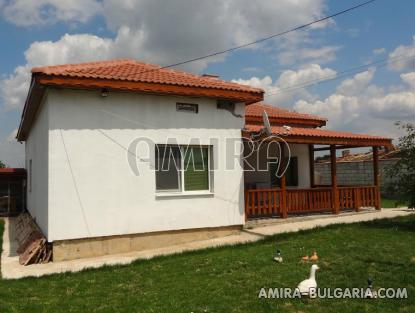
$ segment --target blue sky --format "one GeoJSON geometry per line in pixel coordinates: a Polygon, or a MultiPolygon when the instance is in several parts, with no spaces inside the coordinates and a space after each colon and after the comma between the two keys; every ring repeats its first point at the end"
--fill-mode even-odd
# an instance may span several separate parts
{"type": "MultiPolygon", "coordinates": [[[[335,18],[336,27],[313,32],[313,40],[316,40],[316,47],[327,44],[342,46],[337,55],[337,59],[327,64],[337,69],[347,68],[362,64],[373,58],[373,49],[384,48],[390,52],[398,46],[411,44],[414,33],[414,23],[415,2],[407,0],[393,1],[381,0],[368,6],[335,18]]],[[[253,66],[260,66],[266,74],[270,66],[277,70],[283,70],[292,67],[284,67],[272,61],[273,53],[268,51],[254,57],[247,50],[241,50],[233,55],[227,63],[228,66],[224,67],[220,64],[211,66],[214,70],[222,72],[224,78],[231,79],[236,75],[249,79],[249,74],[241,71],[244,67],[253,66]]],[[[349,2],[332,0],[327,2],[328,7],[327,14],[339,11],[356,2],[349,2]]]]}
{"type": "MultiPolygon", "coordinates": [[[[32,66],[89,61],[116,58],[133,58],[164,65],[223,49],[288,29],[357,4],[360,1],[310,0],[299,1],[287,0],[274,1],[222,0],[203,1],[181,0],[162,1],[152,0],[76,0],[68,2],[55,0],[0,0],[0,37],[2,44],[0,63],[0,159],[12,166],[23,166],[23,145],[10,141],[11,136],[18,126],[32,66]]],[[[414,18],[415,2],[408,0],[378,0],[369,5],[307,30],[294,33],[251,48],[240,50],[220,57],[185,66],[184,69],[199,73],[219,74],[222,78],[261,87],[276,95],[265,99],[270,104],[329,117],[328,128],[378,134],[396,137],[399,133],[393,125],[394,120],[415,121],[415,59],[392,62],[383,67],[371,67],[367,71],[291,92],[282,91],[323,77],[334,76],[340,71],[382,59],[392,59],[398,56],[415,57],[415,23],[414,18]]]]}

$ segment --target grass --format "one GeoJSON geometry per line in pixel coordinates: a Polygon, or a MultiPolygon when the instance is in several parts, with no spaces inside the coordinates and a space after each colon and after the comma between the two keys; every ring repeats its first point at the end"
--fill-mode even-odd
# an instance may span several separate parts
{"type": "Polygon", "coordinates": [[[381,207],[384,208],[392,208],[405,207],[406,205],[403,201],[398,199],[382,198],[381,201],[381,207]]]}
{"type": "Polygon", "coordinates": [[[293,234],[282,234],[256,243],[198,251],[141,261],[125,266],[108,267],[69,274],[60,274],[39,278],[31,278],[9,281],[0,279],[0,312],[169,312],[308,312],[415,312],[415,215],[406,217],[347,225],[336,225],[293,234]],[[408,299],[399,300],[393,299],[317,299],[307,300],[257,299],[260,287],[294,287],[302,280],[308,276],[310,265],[299,263],[300,257],[315,249],[319,252],[320,258],[317,279],[319,287],[366,287],[367,276],[373,277],[375,287],[407,287],[408,299]],[[277,264],[272,261],[277,243],[282,252],[284,263],[277,264]]]}

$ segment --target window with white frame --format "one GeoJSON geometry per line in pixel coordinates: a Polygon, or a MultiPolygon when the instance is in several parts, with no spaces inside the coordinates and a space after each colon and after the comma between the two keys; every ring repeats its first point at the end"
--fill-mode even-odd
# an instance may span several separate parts
{"type": "Polygon", "coordinates": [[[184,193],[207,192],[211,190],[211,146],[188,146],[166,145],[157,145],[155,150],[156,180],[156,192],[177,192],[184,193]]]}

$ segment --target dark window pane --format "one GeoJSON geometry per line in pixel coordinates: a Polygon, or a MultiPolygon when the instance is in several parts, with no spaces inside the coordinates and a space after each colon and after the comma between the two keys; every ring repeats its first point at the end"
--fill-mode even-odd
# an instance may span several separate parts
{"type": "Polygon", "coordinates": [[[23,204],[24,204],[23,200],[24,194],[23,196],[24,191],[23,186],[23,182],[11,182],[10,185],[10,210],[13,214],[13,212],[17,212],[23,210],[23,204]]]}
{"type": "Polygon", "coordinates": [[[8,213],[9,209],[9,187],[8,183],[0,183],[0,214],[3,214],[8,213]]]}
{"type": "Polygon", "coordinates": [[[297,157],[293,157],[290,159],[290,163],[287,170],[287,177],[286,175],[287,186],[298,186],[298,161],[297,157]]]}
{"type": "MultiPolygon", "coordinates": [[[[288,167],[285,173],[286,179],[286,185],[291,187],[298,186],[298,158],[293,156],[290,160],[288,167]]],[[[278,168],[278,163],[274,163],[273,160],[270,160],[271,164],[270,162],[271,187],[280,187],[280,178],[276,177],[276,175],[275,174],[278,168]]]]}
{"type": "Polygon", "coordinates": [[[269,164],[270,173],[271,177],[271,187],[279,187],[280,185],[280,180],[277,176],[278,164],[277,162],[271,161],[272,163],[269,164]]]}
{"type": "Polygon", "coordinates": [[[181,177],[180,175],[181,159],[180,148],[176,146],[168,146],[163,145],[159,146],[156,146],[156,154],[155,158],[156,164],[156,190],[161,191],[180,191],[180,181],[181,177]]]}
{"type": "Polygon", "coordinates": [[[189,147],[183,149],[185,153],[184,160],[184,186],[186,191],[205,190],[209,190],[209,182],[208,153],[208,147],[189,147]]]}

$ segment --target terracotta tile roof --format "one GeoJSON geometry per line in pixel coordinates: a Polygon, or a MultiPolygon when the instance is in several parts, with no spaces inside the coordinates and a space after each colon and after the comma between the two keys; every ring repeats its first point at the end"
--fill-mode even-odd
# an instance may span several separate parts
{"type": "Polygon", "coordinates": [[[32,83],[25,104],[17,136],[19,141],[26,140],[45,91],[46,87],[53,87],[77,89],[118,91],[162,95],[170,95],[192,97],[202,97],[227,100],[249,104],[263,100],[264,90],[222,80],[212,76],[201,76],[177,70],[163,68],[157,65],[148,64],[133,60],[113,60],[107,61],[39,67],[32,69],[32,83]]]}
{"type": "Polygon", "coordinates": [[[0,168],[0,176],[5,175],[9,176],[18,175],[22,175],[22,176],[26,175],[26,169],[22,168],[0,168]]]}
{"type": "Polygon", "coordinates": [[[303,126],[320,127],[326,125],[327,119],[319,116],[308,114],[301,113],[290,111],[286,109],[268,105],[262,102],[258,102],[250,105],[246,107],[245,113],[246,119],[246,123],[250,124],[254,124],[256,122],[262,122],[262,117],[263,111],[266,111],[270,120],[271,125],[284,125],[303,126]]]}
{"type": "MultiPolygon", "coordinates": [[[[297,138],[299,143],[303,139],[313,139],[315,144],[325,144],[331,140],[335,141],[338,140],[342,144],[353,144],[359,142],[361,143],[366,142],[369,144],[383,143],[388,146],[391,146],[391,139],[389,138],[364,134],[357,134],[349,132],[345,132],[329,130],[317,128],[290,127],[278,126],[271,126],[272,133],[288,139],[293,138],[297,138]]],[[[247,124],[244,129],[249,132],[258,132],[264,127],[261,125],[255,125],[247,124]]]]}
{"type": "MultiPolygon", "coordinates": [[[[300,136],[321,137],[344,138],[369,139],[389,139],[389,138],[377,136],[373,136],[364,134],[359,134],[348,132],[334,131],[332,130],[309,128],[293,127],[275,126],[271,127],[273,134],[284,136],[300,136]]],[[[260,130],[264,126],[258,125],[251,125],[249,124],[244,127],[248,130],[252,132],[256,132],[260,130]]]]}
{"type": "Polygon", "coordinates": [[[262,102],[258,102],[247,106],[245,111],[247,116],[253,116],[262,117],[263,110],[265,110],[270,118],[274,117],[275,118],[303,119],[306,119],[320,121],[327,121],[327,119],[319,116],[301,113],[290,111],[287,109],[277,107],[266,104],[262,102]]]}
{"type": "Polygon", "coordinates": [[[75,64],[39,67],[33,68],[31,73],[76,78],[87,78],[136,82],[164,84],[189,87],[196,87],[237,91],[262,94],[264,90],[226,81],[210,76],[201,76],[173,69],[165,69],[158,65],[144,63],[134,60],[124,59],[126,60],[116,60],[75,64]]]}

